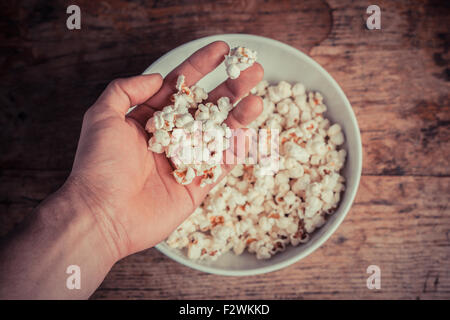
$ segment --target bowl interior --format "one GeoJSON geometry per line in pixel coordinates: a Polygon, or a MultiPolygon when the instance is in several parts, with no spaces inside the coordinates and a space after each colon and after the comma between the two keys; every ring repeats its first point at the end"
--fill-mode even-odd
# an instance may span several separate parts
{"type": "MultiPolygon", "coordinates": [[[[209,262],[201,262],[188,260],[181,251],[172,249],[163,242],[156,246],[160,251],[175,260],[187,266],[206,272],[225,275],[250,275],[273,271],[287,266],[301,259],[319,247],[335,230],[344,218],[350,207],[356,193],[361,173],[362,159],[361,140],[358,126],[351,105],[343,92],[332,77],[318,64],[306,55],[294,48],[280,42],[263,37],[241,34],[227,34],[203,38],[190,42],[172,50],[152,64],[144,73],[159,72],[164,76],[191,54],[203,46],[215,40],[224,40],[232,47],[239,46],[245,46],[258,52],[258,62],[263,65],[265,72],[264,78],[270,82],[277,82],[283,80],[293,83],[300,82],[304,84],[307,90],[313,90],[321,92],[328,107],[326,117],[342,126],[346,140],[344,147],[347,151],[347,158],[343,173],[346,180],[346,189],[341,198],[341,202],[337,211],[330,216],[326,224],[311,235],[311,240],[307,243],[296,247],[290,246],[283,252],[277,254],[268,260],[257,260],[255,256],[246,252],[239,256],[229,253],[222,255],[217,261],[209,262]]],[[[209,91],[226,79],[225,67],[222,63],[218,68],[201,80],[198,84],[209,91]]]]}

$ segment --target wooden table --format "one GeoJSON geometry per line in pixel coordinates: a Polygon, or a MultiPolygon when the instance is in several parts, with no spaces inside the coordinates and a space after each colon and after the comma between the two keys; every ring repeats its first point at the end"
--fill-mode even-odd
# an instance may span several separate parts
{"type": "Polygon", "coordinates": [[[381,30],[368,30],[365,25],[367,1],[217,1],[77,1],[82,13],[82,29],[69,32],[66,27],[66,1],[27,0],[0,3],[0,128],[0,235],[4,235],[22,220],[38,203],[62,184],[71,168],[83,114],[111,79],[140,73],[157,58],[172,48],[199,37],[222,33],[248,33],[266,36],[285,42],[305,52],[325,67],[341,86],[352,104],[361,129],[364,153],[363,175],[356,200],[348,216],[335,234],[318,250],[300,262],[278,272],[245,278],[215,276],[188,269],[152,249],[133,255],[117,263],[92,298],[99,299],[137,298],[162,299],[205,298],[296,299],[361,298],[450,299],[450,186],[450,125],[450,57],[449,8],[444,1],[376,1],[382,10],[381,30]],[[366,286],[366,268],[373,264],[381,267],[381,290],[369,290],[366,286]]]}

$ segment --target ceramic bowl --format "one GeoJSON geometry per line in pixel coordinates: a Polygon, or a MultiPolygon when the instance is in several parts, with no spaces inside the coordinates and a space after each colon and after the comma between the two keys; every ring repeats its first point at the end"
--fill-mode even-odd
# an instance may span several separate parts
{"type": "MultiPolygon", "coordinates": [[[[264,78],[270,82],[277,82],[284,80],[292,83],[299,82],[303,83],[307,90],[319,91],[323,96],[328,109],[325,116],[333,122],[341,124],[346,140],[344,147],[347,151],[347,160],[342,173],[346,179],[346,189],[341,196],[341,201],[335,213],[329,216],[327,223],[313,233],[309,242],[296,246],[288,246],[284,252],[279,253],[267,260],[257,260],[255,255],[246,252],[238,256],[230,252],[223,255],[216,261],[206,262],[189,260],[182,251],[173,249],[168,246],[163,242],[155,246],[158,250],[172,259],[188,267],[213,274],[235,276],[246,276],[270,272],[284,268],[302,259],[320,247],[335,231],[344,219],[350,208],[355,197],[360,180],[362,165],[362,149],[360,133],[355,115],[349,102],[343,91],[329,73],[310,57],[298,50],[284,43],[264,37],[244,34],[222,34],[199,39],[189,42],[170,51],[156,61],[145,70],[144,74],[158,72],[164,76],[196,50],[216,40],[222,40],[227,42],[231,48],[237,46],[244,46],[258,51],[258,62],[264,67],[265,73],[264,78]]],[[[200,81],[199,85],[209,91],[226,79],[225,68],[223,64],[200,81]]]]}

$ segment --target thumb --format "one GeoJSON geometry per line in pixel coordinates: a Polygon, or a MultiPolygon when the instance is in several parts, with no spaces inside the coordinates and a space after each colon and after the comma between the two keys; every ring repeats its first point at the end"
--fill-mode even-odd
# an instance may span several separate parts
{"type": "Polygon", "coordinates": [[[106,108],[114,110],[122,116],[125,117],[126,114],[130,107],[144,102],[154,95],[160,88],[163,82],[163,77],[159,74],[151,74],[147,75],[142,75],[126,78],[121,78],[113,80],[102,93],[94,105],[102,108],[106,108]]]}

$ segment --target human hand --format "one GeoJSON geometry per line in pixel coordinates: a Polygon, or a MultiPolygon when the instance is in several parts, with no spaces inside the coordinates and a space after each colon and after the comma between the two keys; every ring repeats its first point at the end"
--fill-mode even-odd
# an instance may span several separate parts
{"type": "MultiPolygon", "coordinates": [[[[169,104],[169,96],[175,92],[176,79],[181,74],[185,75],[187,85],[191,86],[217,67],[223,60],[230,49],[225,42],[217,41],[206,46],[196,52],[163,79],[159,74],[143,75],[112,81],[95,103],[85,114],[78,146],[72,171],[64,188],[79,195],[85,203],[86,211],[95,218],[109,247],[116,260],[135,252],[151,247],[166,238],[202,201],[214,184],[201,188],[198,176],[190,185],[179,185],[172,176],[173,168],[164,154],[153,153],[147,149],[148,135],[144,129],[146,121],[152,116],[153,112],[169,104]],[[130,106],[138,105],[133,111],[127,114],[130,106]]],[[[255,64],[243,72],[237,80],[228,79],[208,94],[208,100],[214,102],[220,97],[228,96],[233,103],[246,95],[263,78],[263,69],[259,64],[255,64]]],[[[242,128],[255,119],[262,110],[261,98],[250,95],[240,101],[230,113],[226,122],[231,129],[242,128]]],[[[232,169],[232,165],[223,165],[224,175],[232,169]]]]}

